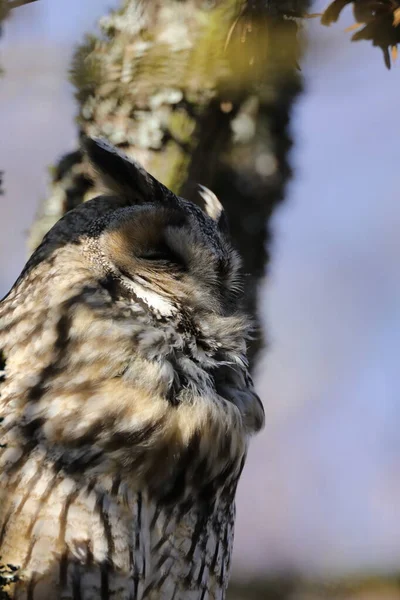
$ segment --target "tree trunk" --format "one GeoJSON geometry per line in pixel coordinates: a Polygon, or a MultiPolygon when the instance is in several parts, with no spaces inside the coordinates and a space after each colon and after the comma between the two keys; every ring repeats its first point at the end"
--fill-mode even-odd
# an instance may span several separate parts
{"type": "MultiPolygon", "coordinates": [[[[100,35],[90,35],[76,53],[72,69],[72,76],[79,108],[77,120],[80,132],[85,135],[105,137],[141,162],[153,174],[175,192],[190,199],[196,199],[198,182],[205,185],[217,193],[227,211],[234,241],[243,257],[246,280],[247,309],[257,318],[257,284],[265,272],[268,255],[266,245],[270,234],[268,220],[275,206],[282,200],[291,171],[288,158],[291,141],[288,130],[291,108],[301,86],[296,64],[300,51],[295,18],[302,15],[308,7],[307,0],[242,1],[234,0],[156,0],[150,1],[126,0],[120,9],[100,19],[100,35]]],[[[45,233],[61,215],[96,194],[89,168],[79,148],[78,149],[60,160],[54,169],[50,194],[31,233],[31,248],[36,247],[45,233]]],[[[253,358],[263,338],[258,332],[251,351],[253,358]]]]}

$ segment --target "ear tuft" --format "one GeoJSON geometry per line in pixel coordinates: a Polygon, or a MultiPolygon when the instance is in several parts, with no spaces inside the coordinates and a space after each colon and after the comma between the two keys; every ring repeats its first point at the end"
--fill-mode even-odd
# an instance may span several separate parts
{"type": "Polygon", "coordinates": [[[200,191],[199,193],[203,200],[205,204],[205,212],[214,220],[218,222],[224,210],[222,205],[217,197],[213,192],[203,185],[199,184],[200,191]]]}
{"type": "Polygon", "coordinates": [[[84,149],[90,161],[100,178],[106,189],[120,196],[125,197],[138,202],[145,202],[151,199],[154,193],[154,185],[155,181],[140,164],[133,160],[129,159],[126,155],[102,138],[95,138],[85,137],[82,143],[84,149]]]}
{"type": "Polygon", "coordinates": [[[213,192],[203,185],[199,184],[200,190],[199,194],[204,202],[204,207],[206,214],[216,221],[219,228],[223,233],[227,234],[229,229],[228,224],[226,213],[221,203],[217,197],[213,192]]]}

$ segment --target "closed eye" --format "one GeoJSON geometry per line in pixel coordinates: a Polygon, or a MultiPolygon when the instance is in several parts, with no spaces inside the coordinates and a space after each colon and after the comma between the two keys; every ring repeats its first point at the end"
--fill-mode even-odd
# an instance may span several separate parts
{"type": "Polygon", "coordinates": [[[167,260],[167,258],[165,254],[161,252],[153,251],[155,252],[149,252],[143,254],[139,257],[145,260],[155,261],[166,260],[167,260]]]}
{"type": "Polygon", "coordinates": [[[144,260],[153,262],[170,263],[181,266],[184,266],[181,256],[174,252],[167,246],[163,245],[162,247],[159,247],[142,252],[139,257],[144,260]]]}

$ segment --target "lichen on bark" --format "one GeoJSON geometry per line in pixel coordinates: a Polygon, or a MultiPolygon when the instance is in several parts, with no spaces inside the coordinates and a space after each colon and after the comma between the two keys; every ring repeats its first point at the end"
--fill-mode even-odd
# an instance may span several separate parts
{"type": "MultiPolygon", "coordinates": [[[[248,276],[246,281],[247,309],[256,316],[257,283],[265,270],[267,256],[268,220],[273,208],[283,197],[286,183],[291,173],[288,160],[290,144],[288,125],[291,106],[300,88],[300,79],[297,67],[300,51],[296,20],[309,8],[307,0],[216,0],[212,2],[203,0],[125,0],[119,9],[100,19],[98,35],[90,34],[76,52],[71,71],[78,104],[77,124],[81,135],[105,137],[143,164],[145,168],[175,192],[193,200],[198,200],[197,184],[202,183],[217,193],[228,213],[234,240],[244,259],[244,269],[248,276]]],[[[41,214],[31,230],[30,249],[36,247],[49,227],[64,213],[96,194],[89,166],[82,152],[78,149],[65,157],[53,168],[50,195],[42,205],[41,214]]],[[[262,339],[259,334],[253,345],[254,353],[262,339]]]]}

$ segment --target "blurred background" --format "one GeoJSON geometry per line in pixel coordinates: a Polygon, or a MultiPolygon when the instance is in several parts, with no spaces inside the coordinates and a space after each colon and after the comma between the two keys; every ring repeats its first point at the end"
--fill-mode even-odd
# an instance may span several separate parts
{"type": "MultiPolygon", "coordinates": [[[[352,44],[344,28],[353,22],[350,9],[345,11],[338,25],[324,29],[318,19],[306,21],[307,51],[300,64],[306,88],[296,105],[292,122],[294,175],[283,204],[274,212],[270,270],[259,291],[262,320],[269,345],[260,355],[255,380],[266,410],[266,429],[253,441],[239,489],[234,566],[238,579],[269,579],[287,572],[303,578],[331,578],[397,572],[400,565],[400,364],[400,237],[399,160],[398,156],[399,124],[394,104],[399,90],[399,66],[385,70],[380,53],[367,43],[352,44]]],[[[0,198],[0,295],[6,294],[27,258],[26,236],[47,189],[49,164],[76,145],[77,133],[74,121],[77,108],[67,76],[73,50],[86,31],[93,30],[97,19],[118,2],[110,0],[42,0],[15,10],[5,24],[0,43],[3,74],[0,92],[1,136],[0,156],[4,193],[0,198]]],[[[400,598],[393,586],[363,592],[356,598],[400,598]]],[[[325,2],[315,2],[313,10],[325,9],[325,2]]]]}

